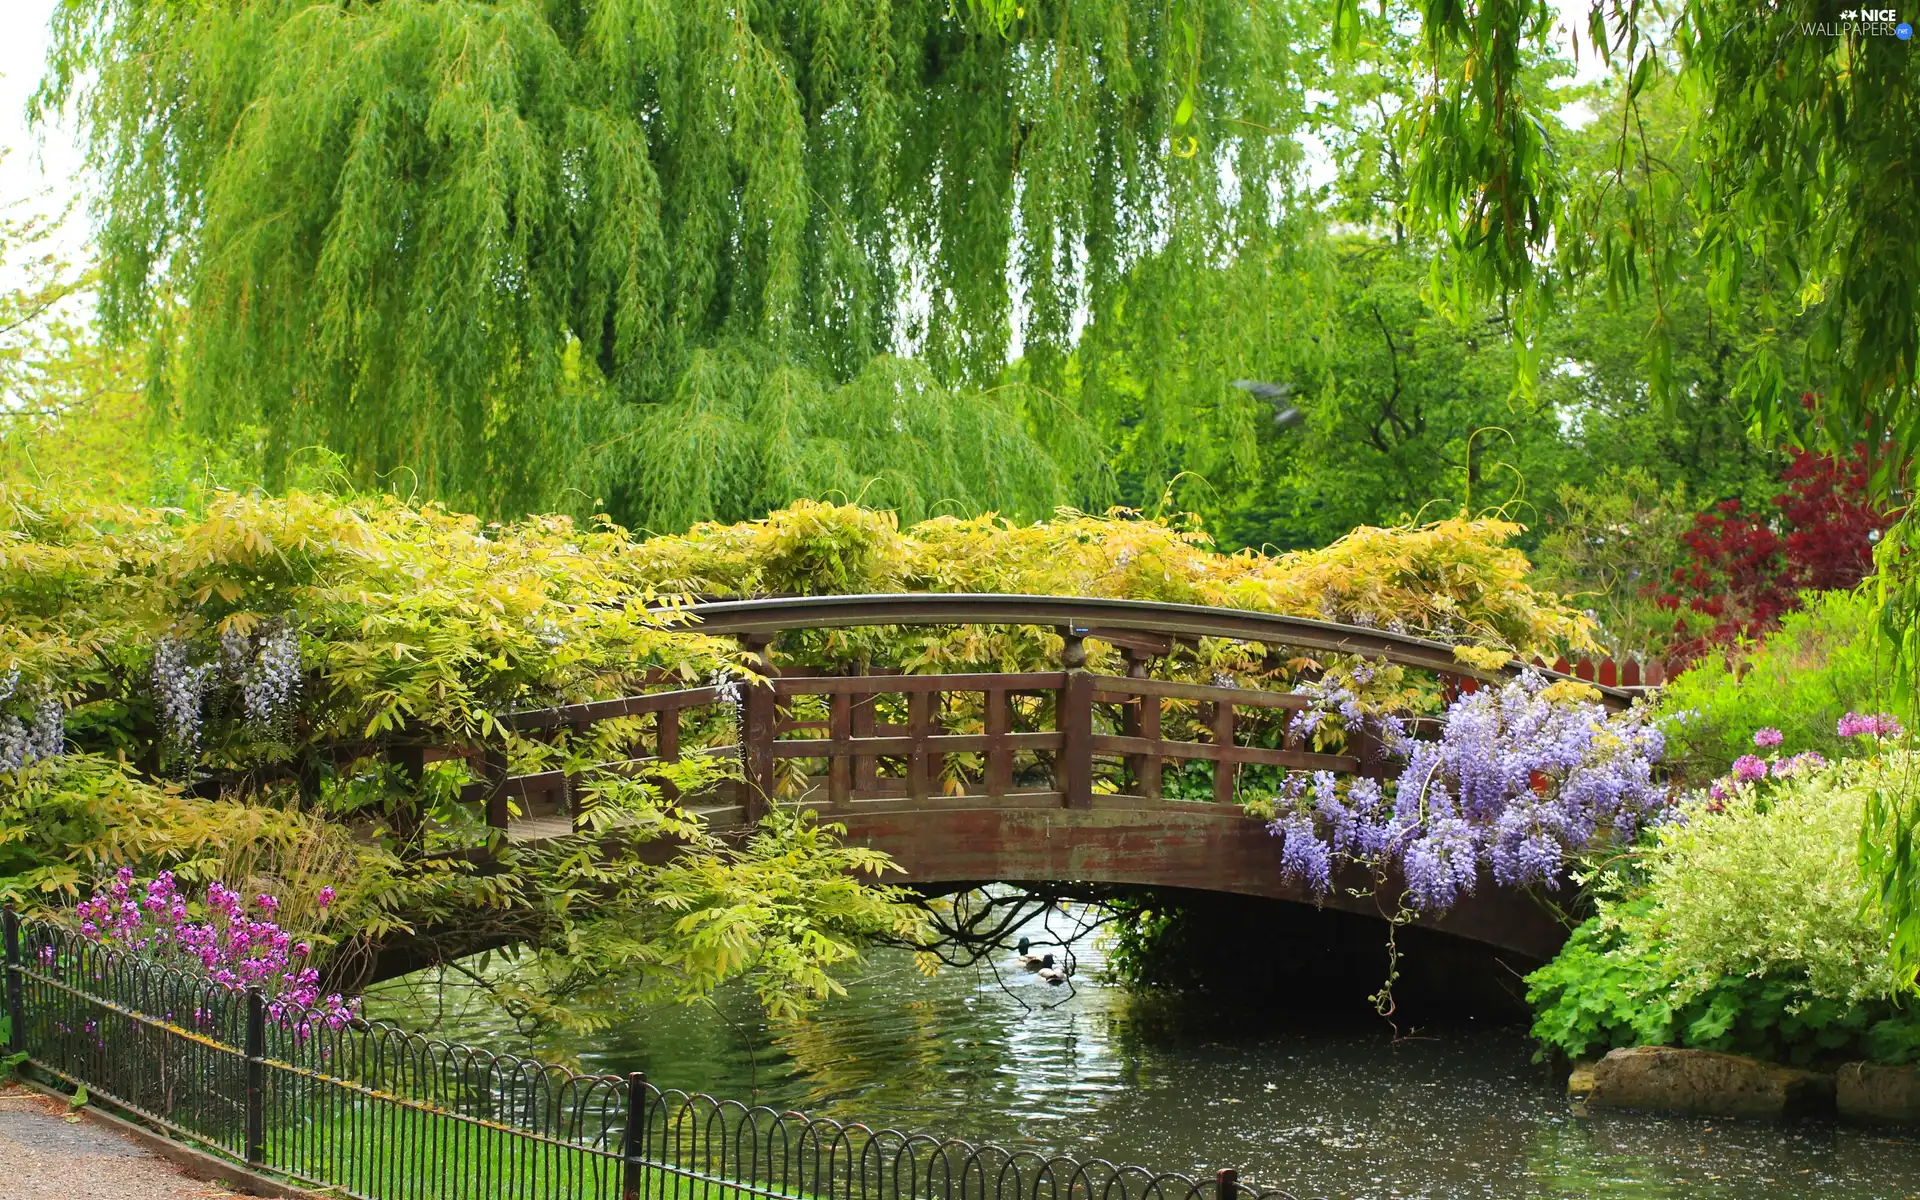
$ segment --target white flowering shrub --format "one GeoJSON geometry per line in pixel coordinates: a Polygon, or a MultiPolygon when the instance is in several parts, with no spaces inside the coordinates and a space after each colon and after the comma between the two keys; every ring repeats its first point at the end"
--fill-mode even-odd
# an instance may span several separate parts
{"type": "Polygon", "coordinates": [[[1529,978],[1538,1038],[1575,1056],[1629,1044],[1679,1044],[1802,1061],[1829,1054],[1908,1060],[1920,1048],[1920,1002],[1911,972],[1899,969],[1890,955],[1891,933],[1859,866],[1859,839],[1868,798],[1876,789],[1911,787],[1920,776],[1920,755],[1892,748],[1874,757],[1837,762],[1735,789],[1718,800],[1702,794],[1633,857],[1595,882],[1603,893],[1598,915],[1581,928],[1558,958],[1529,978]]]}

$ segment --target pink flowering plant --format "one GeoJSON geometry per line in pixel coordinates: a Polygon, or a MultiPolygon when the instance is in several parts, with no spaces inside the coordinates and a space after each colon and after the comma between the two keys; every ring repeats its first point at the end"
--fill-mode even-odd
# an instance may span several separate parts
{"type": "MultiPolygon", "coordinates": [[[[1818,751],[1807,750],[1789,755],[1776,753],[1764,758],[1754,754],[1744,754],[1734,760],[1728,773],[1712,781],[1707,790],[1708,811],[1720,812],[1728,800],[1751,792],[1764,782],[1800,777],[1826,768],[1830,761],[1818,751]]],[[[1866,714],[1850,710],[1835,723],[1838,738],[1855,740],[1863,753],[1870,754],[1905,735],[1906,731],[1901,721],[1892,714],[1883,712],[1866,714]]],[[[1778,728],[1764,727],[1753,732],[1752,743],[1756,748],[1778,751],[1786,739],[1778,728]]]]}
{"type": "MultiPolygon", "coordinates": [[[[216,881],[209,884],[201,902],[190,901],[171,872],[164,872],[142,885],[130,868],[122,867],[107,886],[76,908],[80,934],[87,942],[197,974],[230,991],[241,992],[258,987],[266,997],[270,1018],[304,1039],[321,1027],[340,1029],[357,1016],[360,1001],[321,993],[319,971],[311,965],[312,946],[278,925],[279,899],[264,892],[249,899],[216,881]]],[[[324,915],[335,898],[329,886],[316,896],[316,905],[324,915]]]]}

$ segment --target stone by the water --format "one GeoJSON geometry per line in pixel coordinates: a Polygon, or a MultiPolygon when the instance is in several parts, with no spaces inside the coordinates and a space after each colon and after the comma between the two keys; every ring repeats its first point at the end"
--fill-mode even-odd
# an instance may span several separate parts
{"type": "Polygon", "coordinates": [[[1912,1065],[1896,1066],[1857,1062],[1845,1064],[1836,1072],[1836,1101],[1839,1114],[1846,1119],[1868,1123],[1891,1124],[1920,1124],[1920,1069],[1912,1065]]]}
{"type": "Polygon", "coordinates": [[[1835,1111],[1835,1082],[1833,1076],[1718,1052],[1667,1047],[1644,1046],[1612,1051],[1593,1066],[1584,1105],[1589,1109],[1633,1109],[1687,1114],[1767,1119],[1830,1114],[1835,1111]]]}

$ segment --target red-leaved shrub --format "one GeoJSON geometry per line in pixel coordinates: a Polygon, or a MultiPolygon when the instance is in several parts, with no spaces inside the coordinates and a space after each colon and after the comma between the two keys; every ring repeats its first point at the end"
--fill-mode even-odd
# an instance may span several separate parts
{"type": "Polygon", "coordinates": [[[1854,587],[1872,568],[1873,544],[1899,513],[1877,509],[1868,499],[1869,460],[1863,443],[1843,462],[1830,455],[1797,450],[1780,477],[1786,487],[1764,511],[1748,512],[1739,500],[1725,500],[1695,517],[1694,527],[1683,535],[1688,560],[1672,572],[1667,591],[1658,599],[1662,606],[1678,612],[1669,661],[1684,661],[1743,637],[1756,637],[1773,628],[1783,613],[1798,606],[1801,591],[1854,587]]]}

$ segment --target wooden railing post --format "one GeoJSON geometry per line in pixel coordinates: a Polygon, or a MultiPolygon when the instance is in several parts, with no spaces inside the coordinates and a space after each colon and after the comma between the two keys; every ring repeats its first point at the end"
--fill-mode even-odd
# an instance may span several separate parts
{"type": "MultiPolygon", "coordinates": [[[[1122,719],[1124,736],[1159,738],[1159,709],[1157,697],[1135,696],[1125,706],[1122,719]],[[1149,707],[1152,712],[1153,733],[1146,733],[1149,707]]],[[[1152,754],[1130,754],[1124,760],[1138,793],[1145,798],[1158,798],[1160,757],[1152,754]]],[[[1124,649],[1128,678],[1145,678],[1148,674],[1149,655],[1130,647],[1124,649]]]]}
{"type": "MultiPolygon", "coordinates": [[[[854,739],[875,737],[877,730],[876,709],[877,693],[869,692],[852,698],[850,708],[850,723],[851,735],[854,739]]],[[[879,762],[876,755],[855,753],[852,757],[852,786],[854,795],[871,795],[879,790],[879,762]]],[[[861,676],[867,675],[867,663],[863,660],[855,673],[861,676]]]]}
{"type": "Polygon", "coordinates": [[[509,825],[510,812],[506,784],[509,774],[509,767],[504,750],[498,746],[489,744],[484,751],[484,767],[488,789],[485,799],[485,822],[490,829],[505,833],[509,825]]]}
{"type": "Polygon", "coordinates": [[[850,803],[853,779],[853,756],[850,743],[852,735],[852,695],[844,692],[836,692],[829,697],[828,741],[831,747],[828,762],[828,799],[831,807],[844,808],[850,803]]]}
{"type": "MultiPolygon", "coordinates": [[[[564,809],[568,812],[572,829],[577,832],[585,828],[586,807],[583,778],[579,773],[568,771],[564,779],[564,809]]],[[[572,724],[568,746],[571,754],[577,750],[577,743],[587,736],[590,726],[584,719],[572,724]]]]}
{"type": "Polygon", "coordinates": [[[938,693],[919,691],[908,692],[909,721],[908,734],[913,743],[907,765],[907,791],[910,798],[924,801],[931,795],[932,757],[925,746],[925,739],[931,735],[933,726],[932,715],[938,703],[938,693]]]}
{"type": "Polygon", "coordinates": [[[1011,789],[1013,760],[1012,750],[1005,738],[1011,731],[1011,709],[1009,693],[1003,689],[992,689],[985,693],[985,731],[990,740],[986,754],[985,787],[989,797],[1002,797],[1011,789]]]}
{"type": "Polygon", "coordinates": [[[1092,731],[1093,677],[1085,668],[1084,628],[1069,626],[1063,630],[1062,662],[1067,677],[1058,697],[1056,717],[1061,738],[1061,746],[1056,764],[1056,788],[1063,793],[1065,807],[1090,808],[1092,801],[1092,731]]]}
{"type": "Polygon", "coordinates": [[[1224,757],[1235,746],[1235,710],[1232,702],[1223,700],[1213,704],[1212,735],[1214,744],[1222,749],[1224,755],[1215,762],[1214,781],[1214,800],[1219,803],[1232,803],[1234,796],[1238,765],[1224,757]]]}
{"type": "MultiPolygon", "coordinates": [[[[770,685],[743,685],[742,759],[745,770],[745,816],[749,826],[757,825],[775,799],[776,789],[773,743],[775,739],[776,697],[770,685]]],[[[768,649],[773,637],[765,634],[749,634],[742,638],[743,645],[756,660],[754,670],[769,678],[775,674],[768,649]]]]}
{"type": "MultiPolygon", "coordinates": [[[[680,710],[664,708],[656,713],[656,758],[663,764],[677,763],[680,759],[680,710]]],[[[662,781],[662,796],[670,803],[680,798],[678,786],[670,781],[662,781]]]]}

